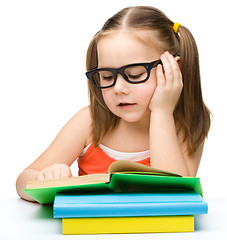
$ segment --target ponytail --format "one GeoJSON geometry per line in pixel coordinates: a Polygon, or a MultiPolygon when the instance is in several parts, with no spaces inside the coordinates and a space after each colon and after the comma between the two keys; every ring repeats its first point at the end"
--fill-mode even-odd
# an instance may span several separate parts
{"type": "Polygon", "coordinates": [[[178,30],[180,35],[180,55],[181,59],[180,66],[182,74],[183,80],[183,89],[179,100],[175,110],[175,116],[177,120],[181,125],[184,131],[184,141],[186,141],[188,146],[188,153],[189,155],[195,152],[198,147],[204,142],[204,140],[208,133],[210,126],[210,112],[203,101],[201,87],[200,75],[199,60],[199,56],[197,46],[193,36],[189,30],[185,27],[180,25],[178,30]]]}

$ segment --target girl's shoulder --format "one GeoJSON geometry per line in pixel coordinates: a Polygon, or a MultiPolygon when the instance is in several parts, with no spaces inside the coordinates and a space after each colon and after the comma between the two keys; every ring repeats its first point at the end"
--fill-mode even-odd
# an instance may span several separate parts
{"type": "Polygon", "coordinates": [[[91,131],[92,133],[92,122],[90,110],[90,106],[86,106],[80,110],[69,120],[67,124],[68,129],[69,127],[71,132],[73,136],[73,132],[74,133],[78,136],[81,136],[84,142],[84,146],[85,146],[91,142],[92,138],[91,131]]]}
{"type": "Polygon", "coordinates": [[[89,105],[85,107],[78,111],[72,118],[72,119],[77,120],[75,119],[80,120],[84,120],[86,124],[87,123],[91,123],[91,116],[90,111],[90,107],[89,105]]]}

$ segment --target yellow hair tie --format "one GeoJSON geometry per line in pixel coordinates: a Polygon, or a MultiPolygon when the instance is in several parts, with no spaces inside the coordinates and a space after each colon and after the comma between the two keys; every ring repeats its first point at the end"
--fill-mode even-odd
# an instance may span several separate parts
{"type": "Polygon", "coordinates": [[[173,28],[174,32],[177,33],[178,33],[178,29],[181,24],[177,23],[174,23],[173,28]]]}

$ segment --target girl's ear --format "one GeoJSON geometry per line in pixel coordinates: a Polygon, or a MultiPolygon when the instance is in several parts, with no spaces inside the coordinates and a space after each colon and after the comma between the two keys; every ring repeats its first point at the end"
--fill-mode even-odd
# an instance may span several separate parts
{"type": "Polygon", "coordinates": [[[180,69],[181,69],[181,60],[180,56],[176,56],[175,59],[178,64],[180,69]]]}

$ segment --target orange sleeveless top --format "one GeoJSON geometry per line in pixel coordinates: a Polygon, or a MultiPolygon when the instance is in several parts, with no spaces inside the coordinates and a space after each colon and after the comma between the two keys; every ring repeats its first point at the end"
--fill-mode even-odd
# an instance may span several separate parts
{"type": "MultiPolygon", "coordinates": [[[[94,146],[91,142],[91,144],[84,155],[85,156],[80,156],[78,159],[78,164],[79,170],[78,174],[79,176],[88,174],[101,173],[108,173],[108,169],[109,165],[117,160],[114,159],[109,156],[105,153],[103,151],[99,146],[96,148],[94,148],[94,146]]],[[[137,161],[135,162],[143,164],[149,166],[150,166],[150,157],[147,158],[142,160],[137,161]]]]}

